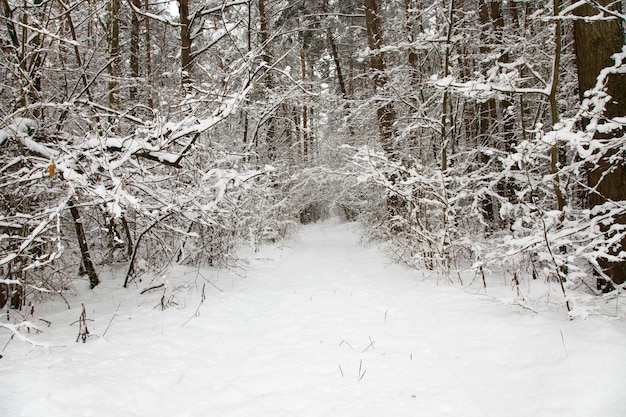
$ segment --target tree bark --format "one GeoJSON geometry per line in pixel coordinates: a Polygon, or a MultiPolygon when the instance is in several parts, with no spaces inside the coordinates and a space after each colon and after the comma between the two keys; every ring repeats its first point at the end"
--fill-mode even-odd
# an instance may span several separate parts
{"type": "MultiPolygon", "coordinates": [[[[611,56],[615,53],[620,52],[624,43],[624,34],[621,21],[617,19],[590,20],[578,19],[574,25],[574,31],[580,100],[583,101],[585,92],[595,87],[598,76],[603,69],[615,65],[611,56]]],[[[587,172],[590,191],[588,204],[592,207],[603,204],[608,201],[626,201],[626,165],[617,158],[613,159],[618,150],[610,146],[610,141],[625,134],[623,130],[605,133],[596,132],[593,139],[597,141],[607,141],[610,149],[601,156],[599,162],[594,166],[590,166],[587,172]]],[[[607,105],[603,117],[607,119],[626,115],[626,74],[610,74],[607,79],[605,89],[612,99],[607,105]]],[[[598,278],[598,288],[604,291],[610,291],[616,286],[626,282],[626,262],[600,259],[599,265],[610,279],[609,283],[605,278],[598,278]]],[[[599,11],[593,5],[585,4],[575,9],[575,14],[581,17],[598,15],[599,11]]],[[[597,4],[613,11],[620,11],[619,3],[608,0],[598,0],[597,4]]],[[[611,248],[610,255],[616,255],[621,250],[626,250],[626,238],[621,240],[621,248],[611,248]]],[[[626,218],[622,217],[614,219],[615,223],[626,224],[626,218]]],[[[610,233],[605,226],[604,233],[610,233]]]]}
{"type": "MultiPolygon", "coordinates": [[[[562,47],[561,20],[557,19],[555,23],[555,47],[553,64],[550,91],[549,97],[551,118],[552,125],[555,126],[559,121],[557,98],[560,71],[562,47]]],[[[551,173],[553,176],[553,187],[557,200],[557,209],[562,212],[567,203],[561,189],[559,174],[559,166],[560,160],[559,156],[561,153],[558,143],[554,143],[551,149],[551,173]]],[[[553,0],[553,16],[558,17],[560,10],[559,0],[553,0]]]]}
{"type": "MultiPolygon", "coordinates": [[[[443,91],[442,104],[441,129],[441,171],[446,171],[448,166],[448,161],[447,148],[450,141],[448,125],[450,121],[450,117],[448,112],[449,102],[448,104],[450,94],[447,88],[443,91]]],[[[444,66],[444,77],[448,77],[450,74],[450,62],[454,15],[454,0],[450,0],[448,15],[448,24],[445,47],[444,66]]],[[[451,134],[453,129],[449,129],[451,134]]]]}
{"type": "MultiPolygon", "coordinates": [[[[267,91],[268,97],[274,85],[274,81],[271,74],[270,69],[272,65],[272,57],[269,45],[270,38],[269,31],[269,25],[266,8],[266,0],[258,0],[259,26],[260,24],[259,38],[261,45],[261,57],[266,66],[264,76],[264,85],[267,91]]],[[[270,160],[274,160],[277,156],[277,146],[276,142],[277,130],[277,124],[273,114],[268,116],[266,123],[267,127],[265,135],[267,147],[267,155],[270,160]]]]}
{"type": "MultiPolygon", "coordinates": [[[[139,41],[140,35],[140,23],[138,14],[133,9],[131,19],[131,28],[130,51],[130,65],[131,75],[134,79],[129,90],[129,97],[131,101],[135,101],[137,97],[137,84],[140,73],[139,59],[140,49],[139,41]]],[[[140,9],[142,5],[140,0],[132,0],[132,3],[135,8],[140,9]]]]}
{"type": "Polygon", "coordinates": [[[184,87],[191,82],[190,73],[192,69],[192,62],[191,47],[192,43],[190,31],[189,8],[188,0],[179,0],[179,10],[181,44],[181,59],[182,81],[183,87],[184,87]]]}
{"type": "MultiPolygon", "coordinates": [[[[387,83],[387,78],[385,72],[386,67],[384,53],[382,50],[383,43],[382,28],[379,12],[379,8],[376,0],[365,0],[365,16],[368,44],[370,51],[370,68],[375,72],[373,76],[375,91],[379,92],[384,89],[387,83]]],[[[395,127],[396,115],[393,105],[390,101],[386,101],[377,107],[377,118],[381,141],[381,145],[387,157],[391,160],[398,160],[399,156],[395,150],[394,139],[396,135],[395,127]]],[[[406,215],[406,202],[403,197],[396,193],[390,193],[387,198],[387,209],[390,216],[406,215]]],[[[393,173],[386,179],[393,185],[400,179],[397,173],[393,173]]]]}
{"type": "Polygon", "coordinates": [[[17,35],[17,31],[15,26],[13,22],[13,13],[11,7],[8,2],[8,0],[0,0],[2,3],[3,17],[4,15],[8,35],[11,42],[11,45],[14,49],[16,53],[20,48],[20,43],[17,35]]]}
{"type": "Polygon", "coordinates": [[[81,256],[81,262],[83,270],[87,274],[91,289],[95,288],[99,283],[99,279],[96,271],[91,259],[89,248],[85,232],[80,213],[71,198],[68,202],[68,206],[74,222],[75,230],[77,235],[81,256]]]}
{"type": "MultiPolygon", "coordinates": [[[[305,103],[302,107],[302,130],[303,152],[303,156],[305,160],[309,158],[309,146],[308,123],[308,108],[305,103]]],[[[301,49],[300,53],[301,67],[301,74],[302,82],[306,82],[306,75],[307,77],[306,68],[306,57],[304,49],[301,49]]]]}
{"type": "Polygon", "coordinates": [[[120,109],[119,84],[118,80],[120,75],[119,69],[120,67],[120,37],[119,17],[120,5],[119,0],[111,0],[108,6],[110,15],[109,18],[109,49],[111,61],[108,67],[108,73],[111,79],[108,84],[108,96],[109,106],[114,109],[120,109]]]}
{"type": "MultiPolygon", "coordinates": [[[[147,84],[147,101],[148,107],[153,108],[154,106],[152,91],[153,86],[152,77],[152,68],[151,39],[151,35],[150,18],[144,18],[145,22],[145,52],[146,50],[145,59],[146,76],[147,84]]],[[[149,12],[149,0],[144,0],[144,7],[146,12],[149,12]]]]}
{"type": "MultiPolygon", "coordinates": [[[[379,8],[376,0],[365,0],[365,15],[368,44],[370,51],[370,66],[374,72],[374,85],[376,90],[380,91],[386,86],[387,80],[385,73],[386,68],[384,54],[381,49],[383,45],[383,40],[379,8]]],[[[394,108],[391,102],[386,102],[377,107],[377,117],[379,129],[381,137],[381,144],[383,149],[388,156],[394,159],[397,157],[393,144],[393,139],[395,135],[395,126],[396,116],[394,108]]]]}

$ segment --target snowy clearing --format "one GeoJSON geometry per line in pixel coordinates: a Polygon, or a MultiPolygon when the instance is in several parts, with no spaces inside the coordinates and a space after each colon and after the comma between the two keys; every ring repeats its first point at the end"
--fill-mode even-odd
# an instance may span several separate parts
{"type": "MultiPolygon", "coordinates": [[[[377,248],[360,246],[356,225],[327,222],[303,227],[298,238],[287,247],[263,247],[260,252],[246,254],[246,271],[234,272],[177,268],[167,278],[168,288],[140,294],[150,283],[138,283],[130,290],[122,290],[120,278],[106,280],[95,290],[70,299],[70,311],[61,301],[40,306],[35,316],[51,321],[51,325],[31,319],[44,333],[28,335],[36,342],[63,347],[32,348],[16,340],[9,342],[0,361],[0,417],[32,416],[247,416],[401,416],[617,417],[626,415],[622,392],[626,382],[626,325],[603,316],[568,321],[565,314],[519,311],[480,295],[467,293],[459,285],[439,285],[416,272],[391,263],[377,248]],[[85,306],[90,336],[86,343],[75,343],[82,302],[85,306]],[[161,312],[160,305],[163,294],[170,307],[161,312]],[[203,283],[206,299],[201,304],[203,283]]],[[[3,346],[9,334],[2,332],[3,346]]]]}

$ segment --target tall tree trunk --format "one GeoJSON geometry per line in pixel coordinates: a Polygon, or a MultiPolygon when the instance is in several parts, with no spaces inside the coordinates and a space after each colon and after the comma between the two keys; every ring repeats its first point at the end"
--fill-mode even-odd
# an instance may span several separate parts
{"type": "MultiPolygon", "coordinates": [[[[308,108],[305,103],[302,107],[302,117],[301,122],[302,130],[303,152],[303,156],[305,160],[309,158],[309,148],[308,125],[308,108]]],[[[301,67],[301,74],[302,82],[306,82],[306,58],[304,49],[301,49],[300,53],[301,67]]]]}
{"type": "MultiPolygon", "coordinates": [[[[31,87],[29,90],[29,103],[35,103],[41,101],[41,93],[42,87],[41,83],[42,79],[40,70],[43,65],[45,53],[42,49],[42,35],[37,32],[32,36],[30,41],[34,52],[32,55],[31,61],[29,64],[29,76],[31,80],[31,87]]],[[[40,28],[43,21],[45,12],[42,8],[46,6],[43,5],[43,0],[34,0],[35,10],[36,15],[33,24],[36,28],[40,28]]],[[[43,116],[42,111],[38,108],[34,108],[31,110],[34,117],[39,118],[43,116]]]]}
{"type": "MultiPolygon", "coordinates": [[[[549,98],[551,113],[551,122],[554,127],[559,121],[557,102],[557,92],[559,81],[562,46],[562,33],[561,20],[556,19],[555,24],[555,46],[551,82],[549,98]]],[[[560,152],[558,142],[551,147],[551,173],[553,176],[553,187],[557,200],[557,206],[559,211],[563,210],[566,204],[566,201],[561,188],[559,176],[559,156],[560,152]]],[[[554,16],[558,16],[560,11],[559,0],[553,0],[553,12],[554,16]]]]}
{"type": "MultiPolygon", "coordinates": [[[[131,101],[135,101],[137,98],[137,84],[140,73],[139,59],[140,49],[139,41],[140,35],[140,23],[138,14],[133,9],[131,19],[130,60],[130,65],[131,75],[134,79],[129,90],[129,97],[131,101]]],[[[142,5],[140,0],[132,0],[133,8],[140,9],[142,5]]]]}
{"type": "MultiPolygon", "coordinates": [[[[381,22],[379,14],[379,8],[376,0],[365,0],[365,14],[367,35],[370,52],[370,66],[374,72],[374,86],[377,91],[383,90],[387,83],[387,79],[385,73],[386,68],[384,54],[382,50],[383,40],[381,22]]],[[[394,147],[393,141],[395,134],[395,126],[396,116],[392,103],[387,101],[377,107],[377,117],[381,140],[381,144],[383,149],[388,156],[394,159],[397,157],[394,147]]]]}
{"type": "MultiPolygon", "coordinates": [[[[144,17],[145,25],[145,48],[146,52],[145,57],[145,61],[147,88],[147,101],[148,107],[152,108],[154,107],[152,91],[153,86],[152,73],[152,65],[151,42],[151,35],[150,18],[144,17]]],[[[149,0],[144,0],[144,7],[146,12],[149,13],[149,0]]]]}
{"type": "MultiPolygon", "coordinates": [[[[383,41],[381,20],[379,14],[379,8],[376,0],[365,0],[365,15],[368,44],[370,51],[370,66],[374,73],[374,86],[376,92],[381,92],[387,84],[387,80],[385,72],[386,67],[384,53],[382,50],[383,41]]],[[[393,105],[390,101],[386,101],[377,107],[377,118],[381,141],[381,145],[385,153],[390,160],[397,160],[399,156],[395,150],[394,139],[396,135],[395,127],[396,115],[393,105]]],[[[406,215],[406,202],[398,193],[390,193],[387,198],[387,209],[390,216],[402,216],[406,215]]],[[[391,184],[395,184],[400,179],[396,173],[392,173],[387,179],[391,184]]]]}
{"type": "MultiPolygon", "coordinates": [[[[326,39],[330,48],[331,54],[333,61],[338,84],[342,99],[344,100],[344,108],[346,112],[347,119],[346,120],[348,131],[350,137],[354,137],[354,127],[350,120],[349,112],[347,110],[351,107],[347,100],[349,99],[344,72],[342,68],[336,41],[334,36],[331,22],[329,21],[326,28],[326,39]]],[[[328,14],[328,0],[324,0],[322,4],[322,11],[324,14],[328,14]]]]}
{"type": "MultiPolygon", "coordinates": [[[[252,2],[247,2],[247,26],[246,31],[247,51],[248,55],[252,49],[252,2]]],[[[245,147],[247,147],[248,138],[249,130],[249,120],[247,112],[245,110],[241,110],[241,116],[243,119],[243,136],[242,141],[245,147]]],[[[252,83],[252,72],[248,69],[248,75],[247,86],[252,83]]],[[[247,160],[247,156],[243,158],[247,160]]]]}
{"type": "MultiPolygon", "coordinates": [[[[416,8],[413,0],[404,0],[405,12],[405,26],[407,34],[407,39],[410,44],[413,44],[415,41],[415,37],[413,33],[413,15],[416,8]]],[[[413,85],[417,85],[419,80],[418,74],[419,74],[417,66],[418,57],[412,46],[409,50],[407,60],[408,58],[408,64],[411,71],[411,77],[413,85]]]]}
{"type": "MultiPolygon", "coordinates": [[[[598,76],[603,69],[615,65],[611,56],[615,53],[620,52],[624,43],[624,33],[621,20],[617,19],[589,20],[577,19],[574,25],[576,56],[580,99],[583,100],[585,92],[595,87],[598,76]]],[[[601,156],[599,162],[588,170],[589,200],[589,205],[593,207],[609,201],[626,201],[626,166],[621,158],[613,158],[618,151],[614,147],[601,156]]],[[[607,119],[626,116],[626,74],[610,74],[607,79],[605,90],[613,98],[607,105],[603,116],[607,119]]],[[[611,283],[602,278],[598,278],[598,288],[607,291],[626,282],[626,262],[600,259],[599,263],[605,274],[610,278],[611,283]]],[[[575,9],[575,14],[582,17],[598,15],[599,11],[591,4],[585,4],[575,9]]],[[[593,138],[598,141],[609,141],[624,134],[623,129],[606,133],[596,132],[593,138]]],[[[620,11],[620,3],[609,0],[598,0],[596,4],[614,11],[620,11]]],[[[621,250],[626,250],[626,238],[621,240],[621,248],[612,248],[610,255],[616,255],[621,250]]],[[[626,224],[626,218],[622,217],[613,220],[621,224],[626,224]]],[[[604,233],[611,233],[605,226],[604,233]]]]}
{"type": "Polygon", "coordinates": [[[11,7],[7,0],[0,0],[2,3],[2,7],[3,15],[7,29],[7,33],[11,42],[11,46],[14,50],[16,54],[20,47],[20,43],[18,37],[16,28],[14,24],[13,16],[13,12],[11,7]]]}
{"type": "MultiPolygon", "coordinates": [[[[270,38],[269,33],[269,25],[266,8],[266,0],[258,0],[258,8],[260,23],[259,40],[260,40],[262,51],[261,57],[266,66],[266,71],[264,74],[264,83],[268,97],[269,97],[274,84],[270,68],[272,65],[272,56],[270,52],[269,42],[270,38]]],[[[277,123],[273,114],[268,117],[266,122],[267,126],[267,130],[265,135],[267,146],[267,155],[270,160],[275,159],[277,155],[276,140],[277,123]]]]}
{"type": "Polygon", "coordinates": [[[108,72],[110,79],[108,86],[108,96],[109,106],[114,109],[119,109],[120,105],[119,88],[120,66],[120,36],[119,17],[120,5],[119,0],[111,0],[108,6],[109,10],[109,54],[111,61],[108,67],[108,72]]]}
{"type": "Polygon", "coordinates": [[[189,7],[188,0],[178,0],[179,4],[179,10],[181,45],[181,59],[182,81],[184,90],[186,86],[191,83],[190,73],[192,69],[192,58],[191,51],[192,41],[190,32],[189,7]]]}
{"type": "Polygon", "coordinates": [[[260,23],[260,30],[259,35],[261,44],[262,52],[262,58],[265,63],[269,66],[271,63],[271,57],[268,51],[269,47],[268,43],[269,39],[268,24],[266,13],[266,4],[265,0],[258,0],[258,8],[260,23]]]}
{"type": "MultiPolygon", "coordinates": [[[[452,129],[448,129],[448,125],[450,121],[450,113],[448,112],[449,104],[449,98],[450,94],[446,88],[443,93],[442,104],[441,129],[441,170],[446,172],[448,165],[448,161],[447,150],[448,144],[451,140],[449,134],[452,129]]],[[[454,0],[450,0],[448,15],[448,25],[446,37],[444,61],[444,77],[448,77],[450,74],[450,60],[452,40],[454,12],[454,0]]]]}

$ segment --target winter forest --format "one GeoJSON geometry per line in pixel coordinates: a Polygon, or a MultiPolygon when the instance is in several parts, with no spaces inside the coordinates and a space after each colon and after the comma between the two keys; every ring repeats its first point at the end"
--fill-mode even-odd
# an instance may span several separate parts
{"type": "Polygon", "coordinates": [[[201,0],[0,0],[0,307],[7,312],[0,322],[2,337],[34,342],[39,306],[52,300],[76,309],[74,297],[104,283],[121,293],[131,288],[154,293],[164,290],[157,277],[174,267],[239,269],[238,247],[254,251],[292,239],[301,226],[332,218],[361,225],[361,242],[384,242],[389,261],[419,271],[441,284],[480,291],[504,282],[512,305],[531,314],[548,297],[551,311],[573,320],[609,310],[618,321],[624,317],[619,303],[626,281],[626,145],[626,55],[622,3],[605,0],[201,0]]]}

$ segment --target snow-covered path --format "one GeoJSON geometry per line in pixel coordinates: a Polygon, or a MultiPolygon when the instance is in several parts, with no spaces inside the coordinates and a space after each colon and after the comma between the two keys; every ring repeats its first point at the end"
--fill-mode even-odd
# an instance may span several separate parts
{"type": "Polygon", "coordinates": [[[600,319],[567,321],[564,316],[514,312],[511,308],[465,292],[458,286],[437,285],[419,278],[418,273],[390,263],[377,249],[360,246],[353,226],[330,222],[305,227],[291,248],[266,248],[250,257],[245,277],[223,272],[190,273],[176,279],[202,286],[204,275],[223,291],[207,284],[206,299],[194,317],[201,296],[197,290],[178,289],[175,294],[176,305],[164,311],[153,308],[161,294],[138,295],[138,290],[120,298],[118,290],[102,288],[84,301],[94,336],[85,344],[74,342],[79,309],[51,310],[42,316],[52,319],[53,327],[36,340],[67,347],[30,350],[12,341],[0,362],[0,416],[182,416],[257,417],[354,416],[559,417],[626,417],[626,403],[621,397],[626,381],[626,330],[625,323],[600,319]]]}

